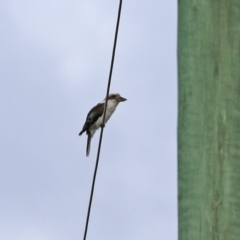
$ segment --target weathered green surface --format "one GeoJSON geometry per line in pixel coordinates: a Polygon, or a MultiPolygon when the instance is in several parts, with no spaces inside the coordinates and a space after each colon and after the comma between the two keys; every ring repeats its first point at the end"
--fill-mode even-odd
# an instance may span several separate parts
{"type": "Polygon", "coordinates": [[[179,220],[179,240],[240,240],[240,0],[179,0],[178,45],[179,99],[178,140],[179,220]]]}

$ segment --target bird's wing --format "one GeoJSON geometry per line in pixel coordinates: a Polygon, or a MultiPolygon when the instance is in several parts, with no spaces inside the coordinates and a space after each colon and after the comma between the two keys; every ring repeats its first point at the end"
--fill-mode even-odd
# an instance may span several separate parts
{"type": "Polygon", "coordinates": [[[100,103],[98,104],[91,109],[87,116],[86,121],[86,122],[95,123],[93,122],[97,121],[98,118],[102,116],[104,108],[104,103],[100,103]]]}
{"type": "Polygon", "coordinates": [[[102,116],[104,109],[104,103],[99,103],[90,110],[87,116],[86,121],[83,127],[81,132],[79,134],[80,136],[83,132],[87,131],[92,124],[97,121],[98,118],[102,116]]]}

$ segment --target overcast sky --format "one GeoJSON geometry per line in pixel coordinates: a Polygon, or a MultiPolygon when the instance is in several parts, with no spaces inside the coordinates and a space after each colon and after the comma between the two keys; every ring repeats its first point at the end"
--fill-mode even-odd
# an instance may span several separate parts
{"type": "MultiPolygon", "coordinates": [[[[96,133],[92,141],[90,157],[86,158],[86,135],[78,136],[89,110],[105,97],[119,1],[41,0],[1,0],[0,5],[0,73],[0,108],[1,112],[0,125],[1,136],[0,141],[0,192],[0,240],[82,240],[100,131],[96,133]]],[[[137,1],[123,1],[118,42],[110,92],[119,93],[128,100],[120,104],[105,128],[87,239],[94,240],[177,240],[177,169],[176,146],[177,104],[176,38],[177,28],[177,1],[156,0],[150,1],[145,0],[137,1]]]]}

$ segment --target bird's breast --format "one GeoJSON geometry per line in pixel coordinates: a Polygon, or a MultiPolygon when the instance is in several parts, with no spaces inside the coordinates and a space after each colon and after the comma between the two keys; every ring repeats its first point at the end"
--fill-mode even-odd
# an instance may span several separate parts
{"type": "MultiPolygon", "coordinates": [[[[114,112],[117,106],[118,105],[112,104],[111,103],[111,102],[107,104],[107,107],[105,116],[105,120],[104,122],[106,123],[114,112]]],[[[100,116],[94,124],[90,127],[90,132],[91,130],[92,136],[93,136],[95,132],[98,128],[100,128],[101,125],[103,121],[103,113],[102,116],[100,116]]]]}

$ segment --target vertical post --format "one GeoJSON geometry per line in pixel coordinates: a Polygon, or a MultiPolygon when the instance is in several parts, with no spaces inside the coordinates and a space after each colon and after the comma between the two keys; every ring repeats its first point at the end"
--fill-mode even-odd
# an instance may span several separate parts
{"type": "Polygon", "coordinates": [[[239,0],[178,0],[178,62],[179,104],[178,127],[178,160],[179,240],[240,240],[240,234],[240,4],[239,0]]]}

